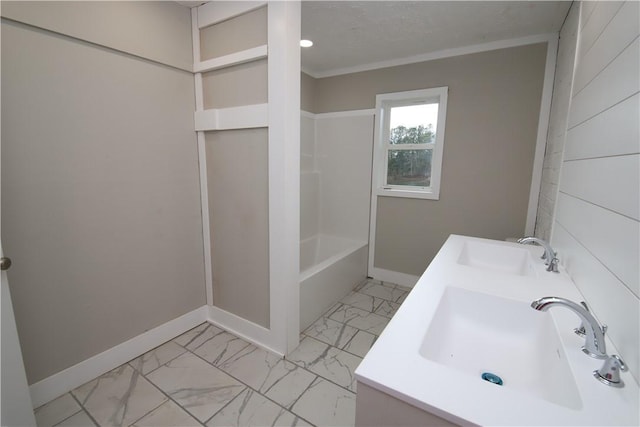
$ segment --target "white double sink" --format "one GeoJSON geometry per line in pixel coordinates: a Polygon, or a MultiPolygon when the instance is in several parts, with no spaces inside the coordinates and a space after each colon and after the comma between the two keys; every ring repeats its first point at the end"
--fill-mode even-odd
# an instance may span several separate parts
{"type": "MultiPolygon", "coordinates": [[[[639,425],[638,386],[629,372],[623,375],[626,386],[620,389],[609,387],[595,380],[591,373],[602,365],[602,360],[592,359],[580,351],[585,340],[572,332],[581,322],[574,313],[561,307],[540,313],[529,306],[532,301],[545,296],[559,296],[578,302],[583,299],[562,268],[560,273],[547,272],[540,256],[544,251],[539,247],[451,235],[355,373],[358,381],[451,422],[463,425],[639,425]],[[502,381],[502,386],[482,378],[485,373],[502,381]]],[[[612,344],[607,341],[608,354],[617,353],[612,344]]]]}

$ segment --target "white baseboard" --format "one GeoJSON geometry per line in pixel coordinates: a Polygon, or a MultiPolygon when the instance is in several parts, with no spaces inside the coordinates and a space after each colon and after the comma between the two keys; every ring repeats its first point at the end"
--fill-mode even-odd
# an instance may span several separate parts
{"type": "Polygon", "coordinates": [[[168,341],[202,323],[210,320],[208,306],[205,305],[148,331],[64,370],[29,386],[33,407],[36,408],[125,363],[168,341]]]}
{"type": "Polygon", "coordinates": [[[413,288],[419,279],[419,277],[414,275],[388,270],[374,267],[369,273],[373,279],[392,283],[411,288],[413,288]]]}
{"type": "Polygon", "coordinates": [[[268,329],[214,306],[208,306],[208,321],[213,324],[253,344],[279,356],[284,357],[284,354],[280,351],[275,350],[274,345],[270,342],[273,336],[272,332],[268,329]]]}

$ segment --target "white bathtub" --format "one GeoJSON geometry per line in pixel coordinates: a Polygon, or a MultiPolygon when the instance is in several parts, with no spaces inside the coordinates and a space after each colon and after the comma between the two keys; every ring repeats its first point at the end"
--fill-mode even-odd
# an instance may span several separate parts
{"type": "Polygon", "coordinates": [[[367,242],[353,240],[327,235],[318,235],[301,241],[300,248],[300,327],[302,332],[334,304],[344,297],[359,283],[366,278],[367,266],[368,246],[367,242]]]}

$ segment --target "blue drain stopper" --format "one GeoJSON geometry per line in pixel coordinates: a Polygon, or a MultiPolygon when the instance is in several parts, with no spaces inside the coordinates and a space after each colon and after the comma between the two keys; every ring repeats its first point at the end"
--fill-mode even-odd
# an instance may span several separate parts
{"type": "Polygon", "coordinates": [[[499,376],[492,373],[487,372],[483,372],[481,376],[482,379],[491,383],[499,385],[503,385],[503,381],[499,376]]]}

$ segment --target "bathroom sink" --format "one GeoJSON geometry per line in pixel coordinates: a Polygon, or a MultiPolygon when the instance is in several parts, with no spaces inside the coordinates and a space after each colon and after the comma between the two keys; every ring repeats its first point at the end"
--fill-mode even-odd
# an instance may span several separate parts
{"type": "MultiPolygon", "coordinates": [[[[413,425],[435,425],[433,415],[456,425],[619,426],[640,425],[640,387],[632,375],[625,373],[624,388],[608,387],[595,379],[592,373],[602,367],[602,360],[589,357],[580,350],[586,339],[572,333],[581,320],[570,310],[535,311],[531,306],[532,301],[551,295],[573,301],[581,301],[583,297],[562,266],[557,274],[547,273],[540,257],[543,248],[527,245],[451,234],[355,372],[359,390],[370,388],[423,411],[425,417],[414,420],[413,425]]],[[[607,344],[608,354],[620,354],[609,340],[607,344]]],[[[381,414],[389,412],[388,406],[378,404],[381,414]]]]}
{"type": "Polygon", "coordinates": [[[504,245],[497,243],[488,243],[476,241],[467,241],[463,246],[456,263],[482,269],[486,269],[507,274],[536,277],[532,254],[528,247],[514,247],[510,245],[504,245]]]}
{"type": "Polygon", "coordinates": [[[573,375],[552,318],[548,313],[541,313],[531,309],[528,303],[508,299],[455,287],[447,287],[444,293],[420,347],[420,355],[426,359],[464,373],[480,382],[500,378],[504,384],[486,383],[486,387],[499,387],[527,394],[572,409],[580,409],[582,404],[573,375]]]}

